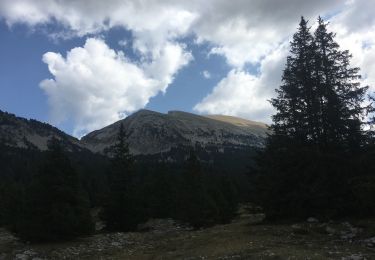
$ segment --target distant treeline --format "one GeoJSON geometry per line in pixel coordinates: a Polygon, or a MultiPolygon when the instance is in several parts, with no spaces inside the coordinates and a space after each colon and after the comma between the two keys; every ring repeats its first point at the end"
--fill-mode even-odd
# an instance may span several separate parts
{"type": "Polygon", "coordinates": [[[108,231],[134,231],[141,224],[152,218],[171,218],[196,228],[206,227],[219,223],[228,223],[236,214],[238,203],[245,200],[248,195],[248,179],[244,173],[228,172],[215,168],[212,164],[201,162],[192,150],[185,161],[172,163],[160,162],[136,162],[129,152],[124,132],[121,130],[111,159],[85,151],[67,152],[58,140],[54,139],[50,142],[48,151],[43,152],[33,149],[23,149],[0,145],[0,225],[7,227],[22,239],[34,242],[65,240],[94,232],[94,223],[89,211],[94,208],[101,208],[100,218],[106,223],[108,231]]]}
{"type": "Polygon", "coordinates": [[[284,71],[281,86],[276,90],[277,96],[270,101],[276,111],[265,148],[258,151],[255,162],[251,158],[254,153],[243,154],[229,153],[230,160],[222,160],[206,163],[201,160],[207,152],[203,147],[178,155],[182,158],[177,162],[158,161],[151,157],[143,161],[137,160],[129,152],[126,134],[121,126],[116,144],[111,149],[111,159],[85,151],[66,152],[58,140],[52,139],[47,152],[41,152],[32,148],[21,149],[0,145],[0,224],[10,229],[21,238],[30,241],[53,241],[69,239],[94,232],[94,224],[89,210],[93,208],[101,208],[100,216],[109,231],[132,231],[151,218],[172,218],[198,228],[229,222],[234,218],[240,202],[252,202],[261,207],[269,220],[279,220],[317,217],[325,219],[351,217],[373,217],[375,213],[375,141],[373,129],[374,123],[374,98],[367,95],[368,87],[361,86],[359,68],[350,67],[350,52],[340,50],[333,33],[327,31],[327,24],[319,17],[316,31],[312,34],[306,20],[302,17],[298,30],[294,35],[284,71]],[[248,165],[250,169],[244,169],[243,165],[248,165]]]}

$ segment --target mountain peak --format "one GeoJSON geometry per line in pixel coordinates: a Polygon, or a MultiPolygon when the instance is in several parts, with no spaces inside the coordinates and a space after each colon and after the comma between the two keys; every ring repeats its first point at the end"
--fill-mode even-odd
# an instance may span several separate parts
{"type": "MultiPolygon", "coordinates": [[[[130,151],[134,154],[155,154],[169,151],[175,147],[181,146],[194,146],[198,144],[202,147],[209,146],[216,147],[219,149],[226,147],[260,147],[264,145],[267,129],[264,124],[234,117],[218,116],[204,116],[182,111],[170,111],[166,114],[144,109],[134,113],[121,121],[128,136],[129,145],[130,151]]],[[[120,123],[116,123],[91,133],[82,138],[82,143],[89,149],[95,152],[103,152],[115,143],[120,123]]]]}
{"type": "Polygon", "coordinates": [[[141,109],[137,111],[130,115],[131,116],[137,115],[150,114],[160,114],[162,113],[151,110],[145,109],[141,109]]]}
{"type": "Polygon", "coordinates": [[[151,155],[169,152],[178,147],[193,147],[197,146],[207,149],[223,150],[227,148],[240,149],[244,147],[262,147],[268,130],[264,124],[234,117],[217,115],[203,116],[182,111],[170,111],[166,114],[150,110],[142,109],[123,119],[101,129],[92,132],[83,137],[80,141],[66,134],[53,126],[33,120],[24,119],[8,113],[0,111],[0,139],[3,144],[16,147],[35,147],[41,150],[46,150],[48,142],[53,137],[61,140],[65,143],[68,150],[87,148],[93,152],[105,153],[117,140],[120,124],[123,124],[128,139],[130,151],[136,155],[151,155]]]}

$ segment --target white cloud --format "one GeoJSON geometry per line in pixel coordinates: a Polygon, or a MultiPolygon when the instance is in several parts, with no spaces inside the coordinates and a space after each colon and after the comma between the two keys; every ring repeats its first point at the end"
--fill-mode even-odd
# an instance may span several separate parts
{"type": "Polygon", "coordinates": [[[159,52],[166,42],[192,33],[196,35],[198,42],[206,41],[213,45],[211,52],[225,56],[229,64],[241,68],[246,62],[257,63],[281,44],[296,27],[300,15],[314,18],[319,14],[325,14],[337,9],[343,5],[343,0],[320,0],[312,1],[286,0],[282,1],[276,0],[254,0],[250,1],[244,0],[231,1],[223,0],[196,0],[188,1],[154,0],[143,1],[133,0],[111,0],[103,1],[99,0],[85,1],[68,0],[64,1],[52,0],[5,0],[0,2],[0,14],[10,25],[21,22],[32,26],[57,21],[72,33],[82,36],[91,33],[96,33],[117,26],[121,26],[131,31],[135,37],[133,47],[138,51],[152,55],[159,52]]]}
{"type": "Polygon", "coordinates": [[[251,1],[241,0],[235,1],[217,0],[209,3],[202,8],[200,12],[200,19],[197,20],[193,29],[196,33],[199,42],[208,42],[214,45],[210,53],[223,55],[229,64],[239,69],[243,68],[246,63],[251,63],[255,64],[259,62],[266,56],[277,48],[280,44],[289,39],[290,34],[293,33],[298,24],[301,14],[310,19],[315,19],[319,14],[323,15],[336,9],[342,5],[342,1],[337,0],[329,1],[320,0],[316,1],[284,0],[286,1],[272,0],[267,1],[261,0],[255,0],[251,1]]]}
{"type": "Polygon", "coordinates": [[[211,75],[209,71],[205,70],[202,72],[203,77],[206,79],[210,79],[211,77],[211,75]]]}
{"type": "MultiPolygon", "coordinates": [[[[251,53],[249,58],[242,54],[246,49],[251,50],[250,46],[244,46],[253,42],[246,39],[246,33],[236,32],[242,28],[236,26],[231,29],[225,30],[222,34],[232,35],[231,31],[235,30],[233,44],[223,44],[223,48],[213,49],[213,52],[221,53],[227,57],[229,63],[240,69],[244,63],[249,61],[255,63],[259,58],[260,62],[260,66],[259,74],[251,74],[241,69],[238,71],[232,71],[215,87],[211,93],[195,106],[195,110],[201,113],[221,113],[231,115],[235,115],[269,122],[270,116],[274,111],[267,106],[266,100],[274,96],[273,92],[267,91],[279,87],[281,80],[281,72],[286,61],[285,57],[289,48],[288,41],[291,34],[282,28],[279,33],[275,35],[275,39],[281,39],[280,36],[284,35],[282,55],[275,55],[275,50],[279,47],[272,45],[272,40],[263,38],[264,37],[261,33],[254,35],[260,37],[260,48],[253,48],[258,54],[251,53]],[[272,70],[269,66],[271,64],[276,64],[272,70]],[[245,44],[242,49],[241,44],[245,44]]],[[[375,2],[369,1],[358,0],[356,1],[347,1],[341,12],[331,17],[328,29],[337,33],[337,40],[342,49],[349,49],[353,55],[352,66],[360,66],[363,77],[362,81],[363,85],[370,85],[371,91],[375,91],[375,67],[373,61],[375,57],[375,20],[371,10],[375,9],[375,2]]],[[[298,18],[294,18],[295,27],[297,27],[298,18]]],[[[311,26],[315,22],[315,18],[310,21],[311,26]]],[[[261,30],[261,25],[257,28],[261,30]]]]}
{"type": "Polygon", "coordinates": [[[158,79],[161,84],[161,91],[165,92],[168,85],[172,83],[174,74],[182,67],[186,65],[189,61],[193,59],[192,55],[184,50],[184,45],[178,44],[166,43],[164,47],[157,53],[153,53],[153,58],[151,62],[145,62],[143,65],[144,69],[150,77],[158,79]]]}
{"type": "Polygon", "coordinates": [[[375,1],[370,1],[357,0],[355,1],[347,1],[345,9],[331,20],[330,29],[337,33],[336,39],[342,49],[348,49],[353,56],[352,61],[352,65],[361,68],[362,82],[365,85],[370,85],[371,91],[375,91],[375,68],[374,64],[375,54],[375,18],[372,11],[375,9],[375,1]]]}
{"type": "MultiPolygon", "coordinates": [[[[177,37],[184,35],[195,18],[195,15],[186,10],[169,5],[159,5],[157,1],[149,1],[145,2],[112,0],[108,1],[88,1],[20,0],[0,1],[0,14],[10,26],[17,23],[24,23],[31,27],[42,26],[55,22],[64,26],[62,31],[53,32],[52,37],[82,36],[99,33],[115,26],[120,26],[132,32],[133,38],[131,42],[133,49],[141,57],[139,61],[131,62],[125,58],[123,53],[112,50],[101,40],[89,39],[84,46],[72,49],[65,59],[59,54],[53,53],[47,53],[43,57],[55,79],[45,80],[40,84],[48,96],[53,123],[57,123],[67,119],[73,119],[75,123],[74,135],[78,135],[102,127],[119,119],[125,115],[145,106],[151,97],[155,96],[159,91],[165,92],[178,70],[189,62],[193,58],[183,44],[176,42],[177,37]]],[[[119,46],[124,47],[125,42],[121,41],[119,46]]]]}
{"type": "Polygon", "coordinates": [[[47,64],[53,79],[42,80],[40,86],[47,94],[52,111],[52,117],[56,124],[72,116],[75,123],[74,135],[78,136],[109,124],[122,118],[129,113],[144,107],[151,97],[155,96],[160,91],[164,91],[172,80],[174,74],[183,66],[189,62],[190,56],[178,45],[167,45],[161,52],[158,58],[150,63],[134,64],[127,59],[123,52],[117,52],[109,48],[102,39],[89,38],[83,47],[74,48],[68,52],[65,59],[60,53],[47,52],[43,57],[43,61],[47,64]]]}
{"type": "Polygon", "coordinates": [[[215,114],[234,115],[245,117],[251,115],[252,119],[263,119],[264,115],[270,111],[270,106],[259,97],[262,90],[261,86],[259,86],[259,80],[258,78],[243,71],[232,70],[231,72],[216,85],[211,94],[210,94],[194,107],[195,110],[201,113],[215,114]]]}
{"type": "Polygon", "coordinates": [[[194,108],[200,112],[240,115],[259,120],[269,120],[269,111],[265,100],[273,95],[272,89],[278,86],[284,62],[281,58],[285,53],[280,50],[280,45],[285,46],[298,26],[299,19],[302,14],[313,23],[318,15],[331,19],[330,29],[338,32],[337,39],[339,43],[353,53],[353,63],[361,67],[365,83],[370,83],[375,89],[375,69],[373,64],[375,31],[375,19],[373,13],[375,2],[366,0],[319,0],[313,1],[281,0],[238,0],[234,1],[222,0],[193,0],[189,1],[155,0],[142,1],[134,0],[81,1],[71,0],[62,1],[54,0],[2,0],[0,4],[0,15],[10,26],[16,23],[24,23],[30,26],[41,26],[55,22],[63,26],[63,30],[53,36],[96,34],[116,26],[120,26],[130,31],[133,38],[128,44],[141,56],[140,65],[135,65],[150,79],[159,81],[158,91],[165,91],[167,86],[172,82],[176,71],[192,58],[185,50],[185,46],[180,42],[184,37],[193,35],[198,43],[208,43],[211,48],[210,53],[223,56],[232,69],[213,90],[210,94],[194,108]],[[256,73],[245,71],[248,63],[260,67],[256,73]],[[222,93],[226,93],[231,97],[225,100],[222,93]],[[272,67],[270,72],[268,66],[272,67]]]}
{"type": "Polygon", "coordinates": [[[125,39],[118,41],[118,45],[122,47],[125,47],[130,43],[125,39]]]}
{"type": "Polygon", "coordinates": [[[178,7],[171,0],[161,4],[158,0],[142,1],[131,1],[113,0],[103,1],[99,0],[85,1],[67,0],[63,1],[55,0],[6,0],[0,2],[0,14],[10,26],[17,23],[23,23],[30,26],[42,26],[50,23],[57,22],[64,26],[64,30],[52,34],[53,37],[71,35],[82,36],[90,34],[96,34],[114,27],[119,26],[131,30],[134,37],[133,47],[138,51],[144,54],[153,55],[157,55],[164,47],[165,43],[169,42],[186,33],[197,16],[188,10],[178,7]]]}
{"type": "Polygon", "coordinates": [[[227,76],[223,79],[214,87],[213,91],[194,107],[194,110],[200,113],[215,114],[233,115],[256,120],[269,122],[270,116],[274,111],[268,101],[274,94],[274,89],[278,87],[282,69],[287,52],[287,45],[282,45],[267,57],[262,60],[260,68],[261,72],[258,76],[253,75],[245,71],[234,69],[229,72],[227,76]]]}

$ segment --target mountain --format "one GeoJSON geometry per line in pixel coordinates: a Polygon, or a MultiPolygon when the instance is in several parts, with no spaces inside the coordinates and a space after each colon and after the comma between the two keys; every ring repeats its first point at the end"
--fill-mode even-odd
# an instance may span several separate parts
{"type": "MultiPolygon", "coordinates": [[[[31,119],[22,118],[0,110],[0,144],[17,148],[29,148],[38,149],[43,151],[47,149],[48,141],[54,137],[62,141],[67,151],[75,151],[88,150],[92,152],[107,155],[110,147],[115,143],[120,125],[123,124],[128,140],[131,153],[137,156],[152,157],[159,160],[161,155],[164,159],[172,158],[174,161],[183,160],[192,147],[197,151],[205,152],[202,157],[208,154],[219,154],[242,151],[245,156],[247,149],[264,146],[265,138],[268,130],[265,124],[230,116],[214,115],[202,116],[190,113],[178,111],[171,111],[165,114],[148,110],[141,110],[129,116],[102,129],[91,132],[79,140],[48,124],[31,119]]],[[[213,156],[206,156],[208,161],[213,156]]]]}
{"type": "Polygon", "coordinates": [[[109,147],[114,144],[119,130],[120,124],[122,124],[128,137],[130,151],[135,155],[153,155],[163,153],[168,153],[180,147],[197,147],[208,150],[214,150],[218,152],[224,152],[225,149],[238,149],[259,147],[263,147],[266,135],[268,130],[265,124],[234,117],[217,115],[206,116],[202,116],[190,113],[178,111],[171,111],[166,114],[156,112],[148,110],[141,110],[124,119],[101,129],[88,134],[81,139],[81,144],[88,149],[94,152],[106,153],[109,147]]]}
{"type": "Polygon", "coordinates": [[[67,150],[79,150],[84,148],[80,144],[79,140],[48,124],[37,121],[37,120],[21,118],[14,115],[0,110],[0,143],[3,145],[19,148],[29,148],[43,150],[41,151],[47,150],[48,141],[54,137],[61,140],[67,150]]]}

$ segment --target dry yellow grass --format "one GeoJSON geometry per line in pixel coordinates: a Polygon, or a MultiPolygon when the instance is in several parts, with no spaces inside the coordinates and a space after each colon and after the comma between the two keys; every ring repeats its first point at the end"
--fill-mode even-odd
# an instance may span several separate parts
{"type": "Polygon", "coordinates": [[[267,128],[267,125],[261,122],[259,122],[248,120],[241,118],[231,116],[221,115],[205,115],[205,117],[223,122],[229,123],[234,125],[248,127],[253,127],[255,126],[263,128],[267,128]]]}

